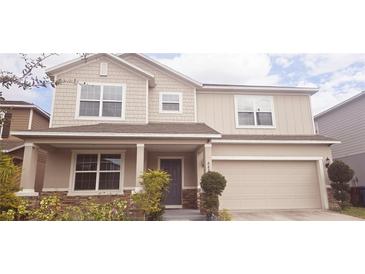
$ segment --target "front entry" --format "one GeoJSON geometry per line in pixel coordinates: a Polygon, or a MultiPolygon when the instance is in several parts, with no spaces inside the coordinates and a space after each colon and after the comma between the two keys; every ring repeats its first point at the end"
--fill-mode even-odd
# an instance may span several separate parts
{"type": "Polygon", "coordinates": [[[165,205],[176,206],[181,206],[182,204],[182,159],[160,159],[160,169],[165,171],[170,174],[171,178],[169,189],[167,195],[165,202],[165,205]]]}

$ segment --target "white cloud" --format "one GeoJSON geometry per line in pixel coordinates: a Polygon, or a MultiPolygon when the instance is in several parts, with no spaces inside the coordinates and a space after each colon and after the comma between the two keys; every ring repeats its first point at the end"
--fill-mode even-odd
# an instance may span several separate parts
{"type": "Polygon", "coordinates": [[[319,74],[334,72],[345,68],[353,64],[358,63],[365,63],[365,54],[307,54],[301,56],[301,60],[308,70],[307,72],[311,75],[321,75],[319,74]]]}
{"type": "MultiPolygon", "coordinates": [[[[49,111],[50,100],[51,96],[50,97],[51,90],[42,89],[24,90],[15,86],[8,89],[0,86],[0,90],[3,94],[3,97],[8,100],[20,100],[29,102],[34,103],[42,107],[49,111]]],[[[22,69],[24,69],[24,62],[21,58],[19,54],[0,54],[0,69],[9,71],[19,75],[21,74],[22,69]]],[[[69,60],[73,58],[77,57],[76,54],[61,54],[54,56],[52,56],[44,61],[45,67],[50,67],[55,65],[69,60]]],[[[34,71],[34,75],[41,77],[45,75],[44,69],[38,69],[34,71]]],[[[29,57],[35,57],[41,54],[29,54],[29,57]]]]}
{"type": "Polygon", "coordinates": [[[289,56],[287,57],[280,56],[280,57],[275,58],[275,63],[284,68],[286,68],[290,66],[294,62],[289,56]]]}
{"type": "Polygon", "coordinates": [[[182,54],[172,59],[159,59],[159,61],[195,79],[204,83],[242,84],[265,85],[274,85],[279,83],[279,76],[270,74],[270,72],[272,65],[270,56],[266,54],[182,54]]]}

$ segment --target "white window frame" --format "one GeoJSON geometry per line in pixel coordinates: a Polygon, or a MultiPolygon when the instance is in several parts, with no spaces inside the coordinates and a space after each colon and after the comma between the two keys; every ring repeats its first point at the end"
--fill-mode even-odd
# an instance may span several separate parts
{"type": "Polygon", "coordinates": [[[124,195],[124,184],[125,162],[125,150],[73,150],[72,153],[70,173],[68,195],[71,196],[89,196],[96,195],[124,195]],[[115,190],[98,190],[99,186],[100,168],[100,164],[101,154],[117,154],[121,156],[121,165],[120,170],[113,170],[107,172],[120,172],[120,178],[119,189],[115,190]],[[92,172],[96,172],[96,190],[75,190],[75,182],[76,174],[81,172],[86,172],[84,173],[92,172]],[[80,154],[97,154],[97,171],[76,171],[77,155],[80,154]]]}
{"type": "Polygon", "coordinates": [[[176,113],[181,114],[182,112],[183,107],[182,104],[182,92],[160,92],[159,97],[159,112],[162,113],[176,113]],[[172,102],[166,101],[164,102],[162,101],[163,95],[178,95],[179,97],[179,110],[177,111],[171,111],[163,110],[163,103],[175,103],[177,102],[172,102]]]}
{"type": "Polygon", "coordinates": [[[125,120],[126,102],[126,95],[127,89],[126,84],[112,83],[101,83],[87,82],[86,85],[94,85],[99,86],[101,87],[100,96],[99,100],[97,100],[90,99],[84,101],[89,101],[100,102],[99,109],[99,115],[97,116],[80,116],[81,91],[81,86],[84,84],[79,83],[77,87],[77,98],[75,114],[75,119],[80,120],[111,120],[118,121],[125,120]],[[106,117],[102,116],[102,112],[103,102],[121,102],[118,100],[103,100],[103,96],[104,86],[115,86],[122,87],[123,92],[122,95],[122,106],[121,117],[106,117]]]}
{"type": "Polygon", "coordinates": [[[235,122],[236,128],[249,129],[275,129],[276,127],[275,111],[274,104],[274,100],[273,96],[265,95],[236,95],[234,96],[235,114],[235,122]],[[240,97],[253,98],[254,106],[253,110],[254,114],[254,121],[255,125],[239,125],[238,112],[238,100],[240,97]],[[272,119],[273,125],[257,125],[257,119],[256,112],[257,114],[256,107],[256,101],[258,97],[263,97],[270,98],[271,103],[271,107],[272,119]]]}

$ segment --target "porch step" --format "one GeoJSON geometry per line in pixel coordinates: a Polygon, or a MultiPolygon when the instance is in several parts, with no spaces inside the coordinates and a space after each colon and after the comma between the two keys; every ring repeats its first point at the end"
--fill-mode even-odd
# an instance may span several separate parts
{"type": "Polygon", "coordinates": [[[201,214],[199,210],[189,209],[166,209],[164,214],[163,217],[163,221],[206,221],[205,216],[201,214]]]}

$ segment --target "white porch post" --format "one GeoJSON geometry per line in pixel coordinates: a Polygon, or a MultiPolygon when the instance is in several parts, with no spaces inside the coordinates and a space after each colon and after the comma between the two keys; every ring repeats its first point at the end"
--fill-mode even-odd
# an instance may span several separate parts
{"type": "Polygon", "coordinates": [[[324,166],[322,158],[321,160],[318,160],[316,166],[317,164],[317,170],[319,182],[321,199],[322,209],[323,209],[327,210],[329,207],[327,191],[324,166]]]}
{"type": "Polygon", "coordinates": [[[144,165],[145,161],[144,158],[145,154],[144,149],[144,144],[137,144],[136,157],[136,189],[135,187],[136,192],[140,191],[141,190],[141,186],[140,181],[141,181],[140,176],[143,174],[144,170],[144,165]]]}
{"type": "Polygon", "coordinates": [[[212,170],[212,144],[205,144],[204,147],[204,172],[207,172],[212,170]]]}
{"type": "Polygon", "coordinates": [[[24,148],[24,153],[22,167],[21,181],[20,183],[21,191],[16,194],[19,196],[39,196],[37,195],[39,194],[34,191],[35,186],[36,172],[37,168],[38,152],[38,147],[32,143],[25,143],[24,148]]]}

